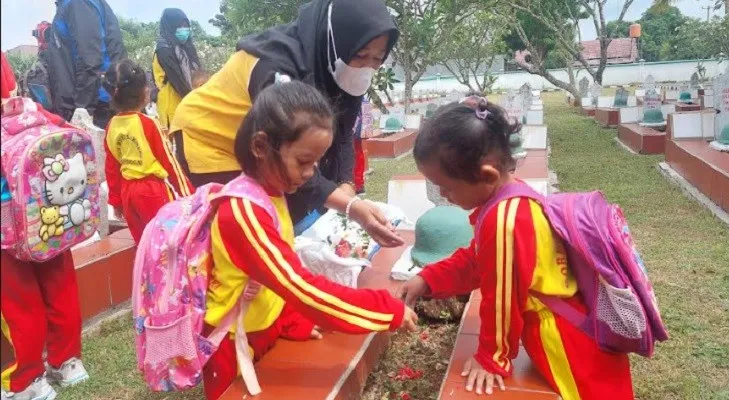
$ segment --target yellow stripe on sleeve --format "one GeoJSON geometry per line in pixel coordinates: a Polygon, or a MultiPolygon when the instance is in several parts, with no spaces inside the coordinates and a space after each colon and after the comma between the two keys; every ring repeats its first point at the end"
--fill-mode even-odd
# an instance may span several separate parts
{"type": "Polygon", "coordinates": [[[244,204],[247,214],[252,223],[255,230],[262,239],[265,246],[274,256],[276,260],[288,274],[289,278],[303,289],[316,297],[348,312],[366,318],[390,323],[394,318],[393,314],[375,312],[361,308],[343,301],[337,297],[323,291],[308,283],[294,271],[285,259],[278,248],[271,243],[258,221],[253,213],[251,202],[246,200],[244,204]]]}
{"type": "Polygon", "coordinates": [[[176,157],[173,155],[169,146],[169,140],[163,133],[158,121],[153,120],[162,141],[163,147],[168,159],[174,170],[176,177],[181,196],[184,197],[191,195],[190,191],[185,181],[184,175],[176,157]]]}
{"type": "MultiPolygon", "coordinates": [[[[505,314],[503,332],[505,349],[503,354],[508,355],[510,351],[509,344],[508,335],[510,331],[510,325],[512,309],[512,299],[514,259],[514,233],[516,218],[516,213],[521,199],[517,198],[512,200],[509,204],[506,226],[505,239],[505,267],[504,290],[505,293],[504,316],[505,314]]],[[[509,371],[511,361],[507,359],[504,368],[509,371]]]]}
{"type": "Polygon", "coordinates": [[[495,323],[496,333],[495,337],[496,345],[496,350],[493,356],[493,361],[503,368],[505,367],[501,357],[503,353],[503,305],[502,301],[504,288],[503,285],[504,250],[504,238],[505,214],[507,201],[503,201],[498,204],[497,213],[497,231],[495,239],[496,241],[496,261],[495,265],[496,273],[495,319],[495,323]]]}
{"type": "MultiPolygon", "coordinates": [[[[243,199],[245,211],[253,226],[253,231],[247,224],[237,203],[237,199],[231,199],[232,210],[247,239],[252,244],[258,255],[264,262],[280,284],[305,304],[319,311],[338,318],[350,324],[373,331],[388,331],[390,323],[379,324],[357,316],[348,314],[317,302],[293,284],[294,282],[306,290],[308,286],[314,288],[296,274],[277,248],[272,245],[265,232],[254,216],[250,200],[243,199]],[[263,247],[261,243],[274,255],[279,266],[287,272],[289,279],[281,272],[263,247]]],[[[326,293],[326,295],[337,300],[341,305],[333,304],[347,311],[358,308],[350,305],[326,293]]],[[[390,321],[395,317],[390,314],[382,314],[362,310],[390,321]]],[[[324,293],[317,289],[317,292],[324,293]]]]}

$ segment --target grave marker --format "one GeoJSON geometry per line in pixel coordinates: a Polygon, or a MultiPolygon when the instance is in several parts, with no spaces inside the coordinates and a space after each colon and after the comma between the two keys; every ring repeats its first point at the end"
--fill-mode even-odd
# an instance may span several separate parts
{"type": "Polygon", "coordinates": [[[590,93],[592,97],[593,105],[597,105],[598,98],[599,98],[602,93],[602,86],[596,82],[593,84],[590,89],[590,93]]]}
{"type": "Polygon", "coordinates": [[[655,79],[652,75],[648,75],[645,79],[644,83],[643,84],[643,89],[647,91],[646,92],[650,90],[651,89],[656,89],[655,79]]]}
{"type": "Polygon", "coordinates": [[[525,114],[525,110],[523,102],[518,93],[512,90],[510,90],[504,97],[501,105],[507,113],[507,116],[521,122],[525,114]]]}
{"type": "Polygon", "coordinates": [[[583,98],[588,96],[589,90],[589,81],[587,77],[583,77],[579,82],[579,89],[580,97],[583,98]]]}
{"type": "Polygon", "coordinates": [[[626,107],[628,102],[629,93],[628,92],[625,88],[621,87],[617,89],[613,105],[615,107],[626,107]]]}
{"type": "Polygon", "coordinates": [[[690,82],[690,88],[693,89],[697,89],[700,87],[700,83],[699,76],[697,72],[695,72],[691,75],[690,82]]]}
{"type": "Polygon", "coordinates": [[[522,107],[525,113],[529,109],[532,103],[532,90],[529,84],[526,83],[520,88],[519,93],[520,100],[522,103],[522,107]]]}
{"type": "Polygon", "coordinates": [[[713,79],[714,97],[714,108],[718,111],[715,122],[715,138],[718,140],[722,138],[722,132],[729,130],[729,66],[723,74],[713,79]]]}

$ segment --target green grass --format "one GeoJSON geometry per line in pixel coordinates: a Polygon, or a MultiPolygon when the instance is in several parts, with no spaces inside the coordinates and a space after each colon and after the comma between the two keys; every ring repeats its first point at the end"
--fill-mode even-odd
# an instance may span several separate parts
{"type": "MultiPolygon", "coordinates": [[[[556,93],[545,95],[546,115],[552,149],[550,168],[558,173],[561,189],[567,191],[602,190],[611,201],[618,203],[623,207],[648,268],[671,339],[657,346],[655,357],[651,360],[638,357],[632,359],[633,376],[637,397],[642,400],[729,399],[729,230],[698,203],[688,198],[677,188],[665,180],[656,168],[662,156],[638,156],[630,154],[617,146],[613,140],[617,130],[600,128],[591,118],[583,117],[563,102],[564,96],[556,93]]],[[[147,391],[136,370],[131,321],[125,318],[104,324],[100,332],[84,340],[84,360],[92,377],[89,382],[61,392],[60,400],[155,399],[187,400],[203,398],[199,390],[178,394],[153,394],[147,391]]],[[[387,183],[392,176],[417,172],[411,156],[398,160],[373,162],[371,166],[375,172],[368,177],[367,198],[378,201],[386,201],[387,183]]]]}

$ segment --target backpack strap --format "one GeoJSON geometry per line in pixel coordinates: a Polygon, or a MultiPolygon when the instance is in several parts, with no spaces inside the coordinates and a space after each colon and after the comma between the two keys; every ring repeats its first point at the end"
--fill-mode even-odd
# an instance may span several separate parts
{"type": "Polygon", "coordinates": [[[481,230],[481,226],[484,218],[492,208],[498,205],[502,201],[517,197],[524,197],[533,199],[543,206],[545,197],[538,193],[527,184],[520,181],[519,181],[505,185],[499,191],[482,207],[477,219],[475,233],[477,237],[481,230]]]}
{"type": "MultiPolygon", "coordinates": [[[[525,197],[536,201],[545,209],[546,198],[533,189],[524,182],[519,181],[504,186],[483,206],[478,217],[475,234],[477,235],[480,233],[483,220],[490,210],[502,201],[517,197],[525,197]]],[[[574,326],[580,328],[584,323],[587,317],[585,314],[576,309],[561,298],[553,296],[550,296],[534,291],[529,292],[552,311],[564,318],[574,326]]]]}

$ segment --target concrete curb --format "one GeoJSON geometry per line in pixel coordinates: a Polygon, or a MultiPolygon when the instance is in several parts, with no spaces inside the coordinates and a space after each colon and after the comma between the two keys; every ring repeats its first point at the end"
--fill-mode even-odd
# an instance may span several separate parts
{"type": "Polygon", "coordinates": [[[624,143],[616,136],[613,140],[617,143],[617,145],[630,153],[634,155],[640,155],[640,154],[636,152],[624,143]]]}
{"type": "Polygon", "coordinates": [[[671,182],[677,185],[687,194],[692,197],[703,205],[722,222],[729,226],[729,214],[713,202],[705,195],[692,185],[665,162],[661,162],[658,167],[661,173],[671,182]]]}
{"type": "Polygon", "coordinates": [[[132,312],[132,308],[131,299],[94,317],[85,322],[82,331],[82,337],[92,336],[98,333],[104,323],[123,318],[128,318],[131,327],[132,322],[131,318],[132,312]]]}

